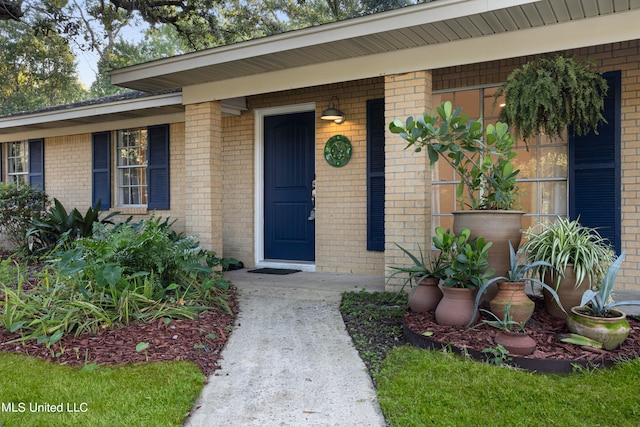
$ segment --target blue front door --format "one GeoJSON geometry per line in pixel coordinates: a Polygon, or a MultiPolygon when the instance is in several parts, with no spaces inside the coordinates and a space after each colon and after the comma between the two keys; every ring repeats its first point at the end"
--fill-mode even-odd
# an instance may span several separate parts
{"type": "Polygon", "coordinates": [[[264,167],[265,237],[265,259],[272,260],[299,261],[315,261],[315,222],[309,217],[312,209],[312,183],[315,173],[314,151],[315,147],[315,112],[306,112],[283,115],[267,116],[264,120],[264,167]]]}

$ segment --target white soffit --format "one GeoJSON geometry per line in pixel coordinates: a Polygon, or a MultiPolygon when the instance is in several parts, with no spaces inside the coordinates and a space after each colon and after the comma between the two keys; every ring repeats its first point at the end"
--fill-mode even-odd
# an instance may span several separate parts
{"type": "Polygon", "coordinates": [[[417,46],[427,43],[437,43],[481,34],[478,30],[468,33],[463,24],[451,21],[470,16],[483,14],[510,7],[517,7],[533,3],[538,0],[438,0],[422,4],[299,30],[137,65],[110,72],[112,84],[144,91],[155,91],[267,72],[361,56],[417,46]],[[424,31],[425,26],[430,26],[430,30],[424,31]]]}
{"type": "MultiPolygon", "coordinates": [[[[338,65],[364,58],[381,58],[385,61],[368,70],[368,76],[384,74],[377,69],[385,66],[387,58],[400,51],[508,34],[501,45],[494,46],[495,50],[513,49],[512,35],[535,28],[550,28],[590,19],[624,15],[640,8],[640,0],[531,0],[525,1],[469,0],[437,0],[431,2],[377,14],[314,27],[138,65],[112,72],[112,83],[140,90],[151,91],[217,82],[237,82],[246,77],[257,76],[262,80],[261,89],[245,94],[270,92],[277,89],[267,77],[278,73],[296,70],[302,74],[310,71],[315,75],[328,64],[333,64],[333,71],[344,72],[338,65]]],[[[546,51],[556,51],[563,40],[559,39],[540,47],[546,51]]],[[[609,31],[618,32],[619,28],[611,27],[599,32],[595,35],[607,40],[609,31]]],[[[354,70],[353,79],[362,77],[362,70],[354,70]]],[[[639,26],[635,22],[628,30],[636,31],[639,26]]],[[[330,73],[323,83],[328,83],[334,74],[330,73]]],[[[224,99],[223,95],[217,94],[212,99],[224,99]]],[[[323,81],[314,80],[316,85],[323,81]]]]}
{"type": "Polygon", "coordinates": [[[524,30],[425,46],[333,62],[267,73],[256,76],[248,76],[190,86],[183,88],[183,103],[188,104],[219,98],[225,98],[263,93],[268,82],[269,91],[285,90],[386,75],[398,74],[415,71],[448,67],[577,48],[636,39],[640,38],[640,9],[629,12],[569,22],[562,25],[552,25],[524,30]]]}

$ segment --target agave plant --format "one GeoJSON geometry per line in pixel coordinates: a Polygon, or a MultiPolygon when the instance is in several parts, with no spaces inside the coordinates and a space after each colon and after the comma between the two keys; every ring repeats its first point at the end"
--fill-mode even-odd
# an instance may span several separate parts
{"type": "Polygon", "coordinates": [[[475,309],[472,319],[474,319],[478,309],[483,293],[493,284],[501,281],[514,282],[528,282],[539,286],[548,291],[562,310],[566,313],[555,290],[551,287],[535,277],[526,276],[527,272],[544,267],[553,270],[554,266],[544,261],[536,261],[530,264],[519,264],[517,255],[510,241],[509,243],[510,253],[510,269],[507,276],[497,276],[487,281],[479,287],[475,302],[475,309]]]}
{"type": "Polygon", "coordinates": [[[412,283],[419,283],[424,279],[430,277],[441,279],[445,277],[445,269],[448,265],[447,260],[447,255],[442,252],[433,259],[429,250],[425,256],[419,244],[418,247],[419,252],[417,255],[396,243],[394,244],[403,251],[412,261],[414,265],[408,266],[393,266],[389,267],[395,271],[388,277],[387,281],[399,274],[407,275],[404,280],[403,287],[407,285],[412,286],[412,283]]]}
{"type": "Polygon", "coordinates": [[[640,300],[629,300],[616,302],[612,302],[611,293],[618,273],[627,251],[623,251],[619,257],[615,261],[608,269],[603,279],[599,290],[596,291],[589,289],[584,292],[581,302],[581,307],[588,311],[590,316],[597,317],[607,317],[607,312],[616,306],[627,305],[640,305],[640,300]]]}
{"type": "Polygon", "coordinates": [[[484,312],[491,316],[495,320],[482,320],[482,324],[486,324],[502,331],[511,332],[525,332],[525,322],[519,322],[513,319],[510,313],[510,306],[507,306],[505,311],[504,318],[501,319],[495,315],[495,314],[488,310],[480,309],[484,312]]]}

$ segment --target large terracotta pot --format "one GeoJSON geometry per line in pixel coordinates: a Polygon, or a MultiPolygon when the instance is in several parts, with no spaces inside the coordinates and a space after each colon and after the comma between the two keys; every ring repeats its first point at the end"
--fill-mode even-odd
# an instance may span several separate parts
{"type": "MultiPolygon", "coordinates": [[[[495,276],[506,276],[510,268],[510,260],[509,241],[516,251],[522,238],[522,221],[523,211],[512,211],[500,210],[496,211],[486,210],[453,211],[454,218],[453,229],[457,236],[462,228],[469,228],[471,238],[482,237],[493,243],[488,253],[489,267],[495,269],[495,276]]],[[[497,292],[497,286],[493,285],[487,289],[482,300],[491,300],[497,292]]]]}
{"type": "Polygon", "coordinates": [[[609,310],[614,317],[594,317],[580,312],[581,307],[572,307],[569,315],[567,319],[567,328],[572,332],[594,340],[600,342],[606,350],[612,350],[618,347],[627,337],[630,331],[630,327],[626,317],[625,313],[615,310],[609,310]]]}
{"type": "Polygon", "coordinates": [[[527,322],[534,312],[535,304],[528,296],[525,291],[526,282],[517,282],[499,281],[497,294],[489,303],[491,312],[500,319],[504,319],[506,307],[510,307],[509,312],[513,319],[518,322],[527,322]]]}
{"type": "MultiPolygon", "coordinates": [[[[475,298],[477,293],[477,289],[461,288],[455,288],[440,286],[443,296],[435,311],[435,318],[437,323],[441,325],[452,326],[466,326],[472,318],[475,310],[475,298]]],[[[473,324],[479,320],[479,314],[476,314],[473,324]]]]}
{"type": "Polygon", "coordinates": [[[442,292],[438,286],[439,282],[438,278],[426,277],[414,288],[409,297],[409,306],[411,310],[418,313],[422,313],[434,310],[442,298],[442,292]]]}
{"type": "Polygon", "coordinates": [[[573,265],[569,264],[565,270],[564,275],[556,289],[556,276],[546,273],[543,281],[552,288],[555,289],[561,303],[567,314],[561,310],[550,293],[543,289],[544,303],[546,312],[557,318],[567,318],[570,308],[579,306],[581,302],[582,296],[585,290],[591,288],[590,280],[586,276],[580,287],[576,288],[575,285],[576,279],[573,265]]]}
{"type": "Polygon", "coordinates": [[[526,333],[520,333],[505,331],[501,331],[494,339],[494,343],[503,345],[511,354],[522,355],[529,355],[535,352],[536,346],[535,340],[526,333]]]}

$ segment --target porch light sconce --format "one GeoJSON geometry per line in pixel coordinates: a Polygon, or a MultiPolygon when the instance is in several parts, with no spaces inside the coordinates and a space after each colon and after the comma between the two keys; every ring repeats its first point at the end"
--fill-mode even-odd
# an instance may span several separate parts
{"type": "Polygon", "coordinates": [[[346,118],[345,113],[338,109],[334,105],[334,98],[337,104],[339,100],[337,96],[332,96],[330,100],[328,108],[322,112],[321,120],[326,120],[333,121],[337,124],[340,124],[344,122],[346,118]]]}

